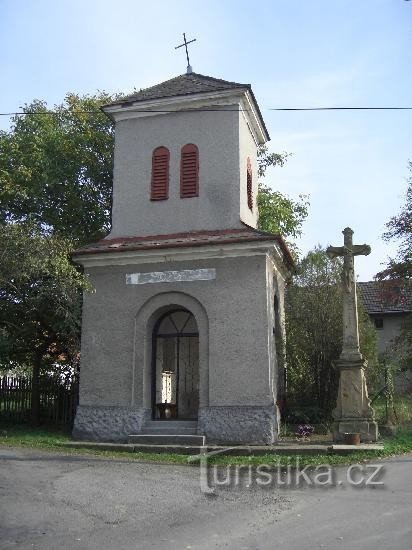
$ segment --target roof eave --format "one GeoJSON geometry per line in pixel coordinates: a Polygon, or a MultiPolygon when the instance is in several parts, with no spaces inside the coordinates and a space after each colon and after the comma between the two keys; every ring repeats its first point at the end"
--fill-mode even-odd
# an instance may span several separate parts
{"type": "Polygon", "coordinates": [[[115,121],[131,117],[132,113],[135,118],[140,117],[166,113],[171,111],[176,112],[182,111],[186,108],[195,110],[201,108],[205,102],[209,102],[214,101],[221,102],[221,106],[228,104],[227,99],[234,98],[239,102],[243,96],[249,107],[249,114],[258,135],[260,143],[264,143],[270,140],[270,137],[254,95],[250,85],[246,85],[243,87],[237,87],[223,90],[207,92],[199,92],[169,96],[156,99],[142,100],[129,100],[117,102],[101,106],[101,110],[112,120],[115,121]],[[198,106],[189,107],[198,102],[198,106]]]}

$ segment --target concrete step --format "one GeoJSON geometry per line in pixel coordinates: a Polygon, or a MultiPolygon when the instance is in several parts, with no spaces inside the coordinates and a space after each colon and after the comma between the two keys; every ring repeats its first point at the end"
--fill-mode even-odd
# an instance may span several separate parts
{"type": "Polygon", "coordinates": [[[129,443],[139,445],[153,445],[151,446],[166,445],[174,446],[178,445],[199,446],[205,445],[205,437],[200,435],[178,434],[155,434],[135,434],[129,435],[129,443]]]}
{"type": "Polygon", "coordinates": [[[141,435],[197,435],[197,421],[175,420],[152,420],[145,423],[141,431],[141,435]]]}
{"type": "Polygon", "coordinates": [[[143,427],[140,433],[143,435],[197,435],[197,428],[177,428],[173,429],[167,428],[162,428],[161,426],[157,426],[153,428],[149,428],[143,427]]]}
{"type": "Polygon", "coordinates": [[[146,435],[186,435],[197,435],[197,428],[177,428],[173,429],[159,426],[160,427],[143,427],[140,433],[146,435]]]}

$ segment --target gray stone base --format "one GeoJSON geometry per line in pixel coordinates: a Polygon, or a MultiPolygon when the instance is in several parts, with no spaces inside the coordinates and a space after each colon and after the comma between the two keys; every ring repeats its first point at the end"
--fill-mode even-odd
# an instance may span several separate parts
{"type": "Polygon", "coordinates": [[[72,435],[74,439],[79,440],[110,442],[127,442],[129,434],[140,432],[142,426],[151,416],[151,411],[140,407],[133,408],[129,407],[111,406],[94,406],[80,405],[77,409],[72,435]]]}
{"type": "Polygon", "coordinates": [[[378,440],[378,424],[373,420],[354,418],[355,419],[346,418],[334,423],[333,428],[333,438],[335,442],[339,442],[344,441],[344,433],[360,433],[360,438],[361,442],[373,442],[378,440]]]}
{"type": "Polygon", "coordinates": [[[370,404],[365,373],[367,362],[360,357],[354,360],[340,359],[335,363],[340,372],[339,386],[336,407],[333,412],[333,417],[335,421],[333,428],[333,435],[334,441],[339,442],[344,440],[344,433],[359,433],[361,442],[372,442],[377,440],[378,436],[378,426],[374,419],[374,412],[370,404]]]}
{"type": "Polygon", "coordinates": [[[270,407],[238,406],[220,406],[204,407],[199,409],[198,426],[198,433],[206,436],[206,444],[237,445],[243,444],[250,445],[271,445],[277,440],[278,430],[279,414],[275,405],[270,407]]]}

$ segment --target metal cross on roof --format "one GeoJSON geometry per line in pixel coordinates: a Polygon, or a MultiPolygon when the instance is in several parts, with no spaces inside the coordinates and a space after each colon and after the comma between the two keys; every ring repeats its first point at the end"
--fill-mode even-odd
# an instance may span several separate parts
{"type": "Polygon", "coordinates": [[[186,38],[185,33],[183,33],[184,43],[180,45],[175,47],[175,49],[181,48],[181,47],[185,46],[187,61],[187,74],[193,73],[192,72],[192,68],[190,64],[188,50],[187,46],[191,43],[197,40],[195,39],[194,39],[187,41],[186,38]]]}

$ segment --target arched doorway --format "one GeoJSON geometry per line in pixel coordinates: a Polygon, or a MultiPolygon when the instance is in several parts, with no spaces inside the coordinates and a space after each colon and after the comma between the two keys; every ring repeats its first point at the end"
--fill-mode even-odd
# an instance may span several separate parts
{"type": "Polygon", "coordinates": [[[161,316],[155,324],[153,332],[152,379],[152,406],[154,419],[194,419],[198,417],[199,399],[199,333],[195,318],[189,310],[182,308],[170,310],[161,316]]]}

